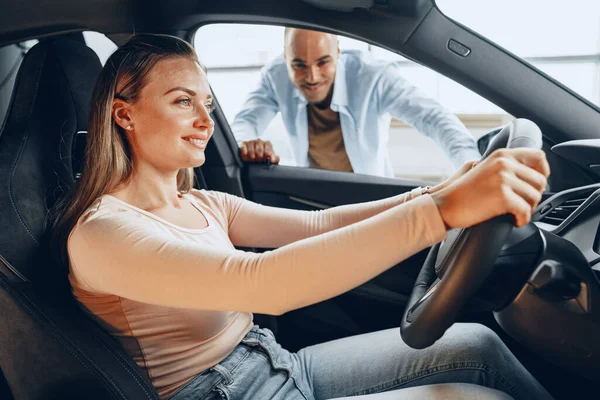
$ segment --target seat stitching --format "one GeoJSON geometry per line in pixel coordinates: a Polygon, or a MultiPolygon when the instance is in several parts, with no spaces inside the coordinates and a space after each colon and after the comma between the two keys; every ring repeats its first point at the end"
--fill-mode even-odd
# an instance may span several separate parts
{"type": "MultiPolygon", "coordinates": [[[[16,206],[12,193],[12,183],[17,166],[30,133],[28,124],[26,132],[23,138],[22,145],[13,164],[11,175],[9,179],[9,196],[13,208],[23,226],[37,245],[41,245],[26,225],[16,206]]],[[[141,387],[149,398],[156,398],[148,392],[145,382],[141,381],[138,376],[135,376],[131,368],[120,359],[122,355],[113,352],[102,339],[94,336],[106,351],[107,350],[136,381],[141,387]]],[[[76,348],[90,363],[95,366],[107,380],[113,384],[114,388],[123,396],[122,392],[118,389],[112,380],[102,372],[98,366],[90,359],[85,354],[76,344],[66,337],[61,338],[76,348]]],[[[42,72],[42,67],[38,71],[35,94],[28,115],[31,115],[38,93],[42,72]]],[[[49,321],[45,324],[53,325],[58,330],[46,315],[36,306],[32,302],[27,295],[20,290],[15,288],[20,293],[49,321]]],[[[67,348],[69,352],[75,356],[81,363],[85,365],[72,350],[67,348]]],[[[48,54],[47,50],[43,61],[39,63],[39,66],[43,66],[48,54]]],[[[30,308],[19,299],[19,302],[30,310],[30,308]]],[[[40,323],[44,324],[37,316],[35,317],[40,323]]],[[[60,339],[57,335],[53,331],[53,336],[60,339]]],[[[86,364],[86,368],[90,368],[86,364]]]]}
{"type": "MultiPolygon", "coordinates": [[[[65,160],[74,158],[71,156],[63,156],[60,150],[63,143],[67,146],[65,138],[68,134],[68,132],[62,132],[66,124],[66,120],[61,127],[60,131],[60,139],[58,145],[58,152],[57,150],[59,160],[63,165],[68,173],[69,168],[65,160]]],[[[53,195],[55,195],[57,189],[59,192],[65,193],[68,191],[62,187],[65,186],[70,186],[69,182],[64,181],[61,177],[57,172],[55,168],[52,168],[53,172],[57,180],[57,186],[53,195]]],[[[72,168],[71,171],[72,174],[72,168]]]]}
{"type": "MultiPolygon", "coordinates": [[[[114,385],[112,389],[117,391],[121,394],[121,398],[125,398],[122,393],[110,378],[103,374],[93,361],[88,359],[86,360],[99,369],[97,371],[92,369],[83,361],[81,357],[72,350],[69,346],[65,346],[65,342],[72,345],[84,355],[78,347],[72,343],[66,337],[61,337],[60,332],[44,313],[39,309],[23,291],[10,285],[7,285],[4,276],[0,273],[0,281],[5,288],[10,293],[11,289],[16,291],[24,297],[25,297],[30,304],[26,304],[22,299],[15,295],[16,300],[24,307],[28,310],[35,319],[44,326],[51,328],[50,332],[54,338],[58,339],[65,349],[72,355],[87,369],[98,378],[101,378],[98,373],[99,371],[108,381],[114,385]],[[34,309],[46,319],[46,321],[44,321],[34,312],[34,309]]],[[[113,398],[115,398],[113,392],[113,398]]]]}
{"type": "MultiPolygon", "coordinates": [[[[21,146],[13,164],[11,173],[8,184],[9,188],[8,192],[11,204],[21,223],[36,245],[40,245],[38,241],[26,225],[19,211],[16,206],[13,196],[12,190],[13,184],[12,184],[17,165],[19,161],[30,134],[30,126],[28,123],[26,132],[21,143],[21,146]]],[[[38,96],[38,90],[40,83],[43,68],[42,68],[48,55],[47,49],[43,60],[38,64],[39,68],[36,72],[38,73],[34,94],[27,117],[31,115],[38,96]]],[[[22,79],[25,77],[21,77],[18,79],[22,79]]]]}
{"type": "MultiPolygon", "coordinates": [[[[104,349],[108,351],[138,384],[149,398],[156,398],[149,389],[151,389],[138,373],[138,372],[134,370],[125,362],[122,354],[115,352],[105,343],[103,338],[95,336],[104,349]]],[[[59,63],[61,67],[60,70],[63,74],[63,78],[68,82],[65,72],[64,74],[65,68],[62,58],[57,57],[59,63]]],[[[75,104],[72,93],[71,86],[67,84],[68,90],[68,94],[72,104],[75,104]]],[[[59,150],[59,157],[65,167],[67,167],[62,156],[59,150]]],[[[64,136],[61,135],[61,140],[64,140],[64,136]]],[[[152,391],[156,390],[152,385],[152,391]]],[[[56,171],[54,172],[57,176],[56,171]]]]}
{"type": "MultiPolygon", "coordinates": [[[[106,375],[96,363],[92,360],[72,341],[62,332],[62,339],[77,349],[85,358],[90,363],[97,368],[101,375],[105,377],[108,381],[114,385],[116,390],[122,394],[121,392],[111,379],[106,375]]],[[[61,332],[46,314],[38,307],[35,304],[28,296],[28,295],[17,288],[15,288],[20,294],[26,298],[37,311],[45,317],[47,321],[46,325],[54,328],[59,334],[61,332]]],[[[112,355],[116,358],[122,356],[115,353],[109,348],[106,345],[100,338],[94,335],[94,338],[112,355]]],[[[117,360],[128,372],[131,375],[130,367],[123,363],[118,358],[117,360]]],[[[142,388],[149,398],[154,398],[145,389],[142,383],[142,388]]],[[[136,377],[132,375],[136,382],[141,383],[136,377]]],[[[56,338],[61,339],[61,338],[54,333],[53,334],[56,338]]],[[[69,351],[75,356],[76,356],[70,349],[69,351]]],[[[21,302],[26,308],[27,305],[21,302]]],[[[44,322],[38,319],[39,322],[43,323],[44,322]]]]}
{"type": "MultiPolygon", "coordinates": [[[[137,371],[131,369],[131,368],[128,364],[123,362],[123,356],[120,354],[115,352],[105,343],[103,338],[95,336],[104,349],[108,351],[140,386],[144,391],[148,397],[152,399],[152,398],[156,399],[157,398],[147,391],[148,388],[147,383],[140,379],[141,377],[137,375],[137,371]]],[[[152,385],[152,389],[155,390],[155,389],[152,385]]]]}
{"type": "Polygon", "coordinates": [[[133,329],[125,311],[123,303],[123,298],[120,296],[118,296],[119,304],[124,317],[126,323],[141,352],[144,366],[151,381],[152,379],[152,375],[150,370],[148,366],[147,357],[142,346],[141,346],[140,342],[133,329]]]}
{"type": "MultiPolygon", "coordinates": [[[[67,170],[69,172],[69,168],[64,160],[70,158],[72,162],[73,156],[72,148],[74,141],[75,137],[77,133],[75,133],[72,138],[72,142],[69,146],[64,139],[65,139],[66,134],[64,135],[61,134],[61,139],[59,142],[59,149],[58,154],[60,160],[67,170]],[[65,143],[66,147],[70,147],[71,149],[71,155],[67,157],[63,157],[60,151],[60,146],[61,142],[65,143]]],[[[65,67],[62,59],[58,57],[58,62],[61,67],[60,71],[62,72],[64,80],[67,82],[67,88],[68,88],[67,92],[72,105],[76,104],[75,103],[73,95],[71,86],[69,85],[69,81],[65,72],[66,68],[65,67]]],[[[73,106],[74,110],[74,113],[77,119],[77,108],[73,106]]],[[[59,186],[60,184],[60,178],[55,170],[54,172],[59,179],[59,186]]],[[[71,173],[74,173],[73,169],[71,167],[71,173]]],[[[78,129],[77,122],[75,128],[78,129]]]]}

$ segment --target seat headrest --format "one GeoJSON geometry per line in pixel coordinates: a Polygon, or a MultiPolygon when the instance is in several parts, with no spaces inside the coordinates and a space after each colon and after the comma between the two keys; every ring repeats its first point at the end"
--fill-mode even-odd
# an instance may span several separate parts
{"type": "MultiPolygon", "coordinates": [[[[62,193],[73,185],[78,159],[82,157],[82,151],[74,158],[73,145],[78,132],[86,132],[93,89],[102,67],[97,55],[83,43],[63,38],[37,43],[25,56],[20,67],[6,119],[0,135],[0,211],[0,256],[19,274],[28,279],[33,278],[36,258],[40,256],[48,210],[62,193]]],[[[78,148],[83,147],[80,138],[78,138],[78,148]]]]}

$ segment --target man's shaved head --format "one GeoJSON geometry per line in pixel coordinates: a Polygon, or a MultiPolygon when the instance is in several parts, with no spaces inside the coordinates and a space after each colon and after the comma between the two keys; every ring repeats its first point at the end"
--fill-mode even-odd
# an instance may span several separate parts
{"type": "Polygon", "coordinates": [[[338,39],[336,35],[323,32],[292,28],[286,28],[284,34],[284,54],[291,82],[298,88],[310,103],[319,104],[331,99],[336,70],[336,66],[339,55],[338,39]]]}
{"type": "Polygon", "coordinates": [[[296,41],[305,40],[325,40],[329,42],[333,47],[338,47],[338,39],[337,35],[332,34],[323,32],[286,27],[284,31],[284,49],[287,49],[289,45],[294,45],[296,41]]]}

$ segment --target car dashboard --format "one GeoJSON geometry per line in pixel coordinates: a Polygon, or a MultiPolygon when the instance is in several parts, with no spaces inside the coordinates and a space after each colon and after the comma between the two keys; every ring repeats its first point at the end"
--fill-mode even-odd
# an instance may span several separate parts
{"type": "Polygon", "coordinates": [[[600,279],[600,184],[594,184],[566,190],[553,195],[539,205],[533,215],[532,220],[537,227],[567,240],[575,245],[582,253],[596,274],[600,279]]]}
{"type": "Polygon", "coordinates": [[[513,230],[498,258],[494,284],[483,288],[488,298],[493,294],[494,286],[501,287],[495,293],[519,292],[504,306],[493,314],[500,326],[515,339],[550,361],[590,379],[596,379],[600,371],[600,343],[597,339],[600,334],[600,184],[592,184],[563,191],[553,194],[539,205],[532,216],[532,223],[513,230]],[[507,282],[516,282],[526,280],[525,286],[512,286],[507,282]],[[501,280],[502,271],[506,271],[514,278],[501,280]],[[513,277],[521,273],[519,280],[513,277]]]}

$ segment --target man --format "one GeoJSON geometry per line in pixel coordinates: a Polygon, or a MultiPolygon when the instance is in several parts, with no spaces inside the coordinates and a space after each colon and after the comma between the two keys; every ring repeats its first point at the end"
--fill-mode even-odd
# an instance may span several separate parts
{"type": "Polygon", "coordinates": [[[267,157],[275,164],[280,161],[270,142],[261,140],[260,136],[275,115],[280,112],[289,135],[296,164],[300,166],[394,177],[387,148],[391,116],[405,121],[438,143],[450,159],[455,169],[467,161],[481,158],[474,139],[456,116],[422,93],[402,77],[396,64],[372,59],[368,53],[353,50],[340,52],[336,35],[314,31],[286,28],[284,39],[284,55],[274,60],[263,68],[259,87],[250,94],[242,110],[235,118],[231,128],[240,146],[241,158],[246,161],[264,161],[267,157]]]}

